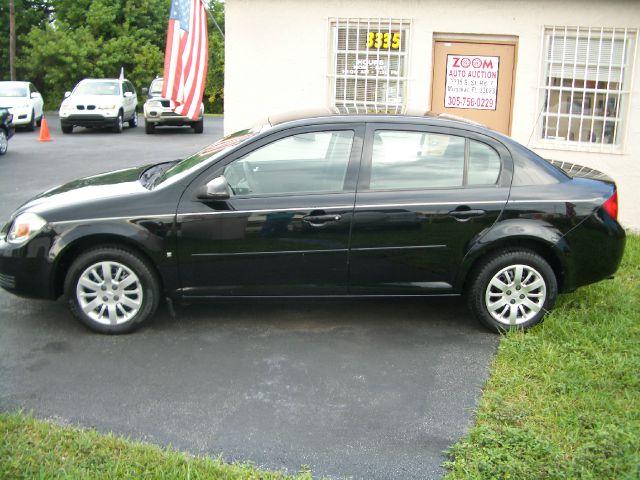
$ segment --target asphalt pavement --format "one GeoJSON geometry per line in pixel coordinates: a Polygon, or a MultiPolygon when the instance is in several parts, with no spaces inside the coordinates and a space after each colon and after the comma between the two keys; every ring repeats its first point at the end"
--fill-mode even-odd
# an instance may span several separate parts
{"type": "MultiPolygon", "coordinates": [[[[0,290],[0,411],[31,410],[36,417],[113,433],[202,455],[222,455],[229,461],[251,461],[260,466],[292,472],[307,464],[318,477],[370,479],[440,478],[445,449],[460,438],[468,429],[499,338],[483,329],[468,313],[459,299],[315,300],[226,301],[177,307],[175,319],[163,305],[155,318],[133,335],[111,337],[90,333],[70,316],[63,301],[47,302],[19,298],[0,290]]],[[[121,134],[80,129],[69,136],[61,134],[56,116],[48,118],[53,142],[38,142],[38,133],[19,132],[10,141],[8,154],[0,158],[0,218],[4,221],[14,209],[39,191],[78,177],[114,169],[185,157],[222,136],[222,118],[206,118],[204,135],[196,135],[186,128],[170,129],[146,136],[143,128],[127,129],[121,134]]]]}

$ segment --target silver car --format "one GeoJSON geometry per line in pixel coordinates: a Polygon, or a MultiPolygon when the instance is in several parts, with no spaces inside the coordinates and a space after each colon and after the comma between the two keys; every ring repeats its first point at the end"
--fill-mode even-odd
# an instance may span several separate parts
{"type": "Polygon", "coordinates": [[[203,133],[203,127],[204,107],[202,103],[198,119],[195,121],[188,117],[175,113],[171,100],[162,97],[163,79],[161,76],[152,81],[149,89],[143,88],[142,93],[148,96],[143,108],[145,120],[145,131],[148,135],[154,133],[156,127],[161,126],[188,126],[192,127],[195,133],[203,133]]]}

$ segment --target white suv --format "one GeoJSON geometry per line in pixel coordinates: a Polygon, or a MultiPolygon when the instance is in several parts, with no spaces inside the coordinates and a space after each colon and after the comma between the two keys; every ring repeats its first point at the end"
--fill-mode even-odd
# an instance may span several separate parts
{"type": "Polygon", "coordinates": [[[162,98],[163,80],[161,76],[152,81],[149,89],[143,88],[142,92],[148,96],[148,100],[144,103],[145,133],[152,134],[157,126],[192,126],[195,133],[203,133],[204,115],[204,107],[202,103],[198,119],[195,121],[188,117],[180,115],[174,112],[172,102],[168,99],[162,98]]]}
{"type": "Polygon", "coordinates": [[[13,124],[16,126],[25,126],[27,130],[33,131],[36,125],[40,125],[41,120],[43,116],[43,98],[32,83],[24,81],[2,81],[0,84],[0,107],[8,108],[9,112],[13,115],[13,124]]]}
{"type": "Polygon", "coordinates": [[[124,122],[128,122],[130,127],[136,127],[138,123],[137,114],[137,95],[135,89],[129,80],[109,79],[84,79],[78,83],[72,92],[66,92],[59,111],[61,126],[63,133],[71,133],[74,126],[93,127],[111,127],[116,134],[122,132],[124,122]]]}

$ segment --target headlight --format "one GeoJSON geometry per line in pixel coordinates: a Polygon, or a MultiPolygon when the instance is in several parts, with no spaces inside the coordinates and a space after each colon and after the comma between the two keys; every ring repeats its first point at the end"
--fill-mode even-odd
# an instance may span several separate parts
{"type": "Polygon", "coordinates": [[[63,103],[60,108],[60,111],[67,111],[72,109],[72,106],[69,104],[67,104],[63,103]]]}
{"type": "Polygon", "coordinates": [[[38,215],[33,213],[22,213],[15,218],[7,235],[7,242],[14,244],[20,244],[25,243],[35,236],[43,229],[46,224],[46,221],[38,215]]]}
{"type": "Polygon", "coordinates": [[[26,103],[27,104],[22,104],[16,105],[15,109],[16,108],[21,109],[30,107],[30,104],[26,103]]]}
{"type": "Polygon", "coordinates": [[[161,107],[162,105],[160,101],[150,101],[147,103],[148,107],[161,107]]]}
{"type": "Polygon", "coordinates": [[[100,110],[111,110],[116,108],[116,105],[114,104],[102,104],[104,105],[99,105],[98,108],[100,110]]]}

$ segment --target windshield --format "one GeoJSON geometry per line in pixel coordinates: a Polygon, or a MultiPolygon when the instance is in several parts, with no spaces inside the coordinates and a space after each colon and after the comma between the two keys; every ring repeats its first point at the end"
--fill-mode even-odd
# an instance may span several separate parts
{"type": "Polygon", "coordinates": [[[117,82],[109,81],[92,81],[90,82],[83,82],[79,84],[76,88],[74,92],[75,94],[96,95],[120,95],[120,87],[117,82]]]}
{"type": "Polygon", "coordinates": [[[28,90],[26,86],[10,85],[0,85],[0,97],[24,97],[28,96],[28,90]]]}
{"type": "Polygon", "coordinates": [[[157,95],[161,95],[163,86],[163,80],[164,79],[160,78],[159,79],[155,79],[152,83],[149,90],[149,94],[152,95],[156,96],[157,95]]]}
{"type": "Polygon", "coordinates": [[[157,180],[152,187],[167,183],[172,183],[186,176],[200,167],[206,164],[207,161],[223,155],[236,146],[259,133],[263,127],[257,127],[236,132],[221,139],[193,155],[186,158],[165,171],[157,180]]]}

